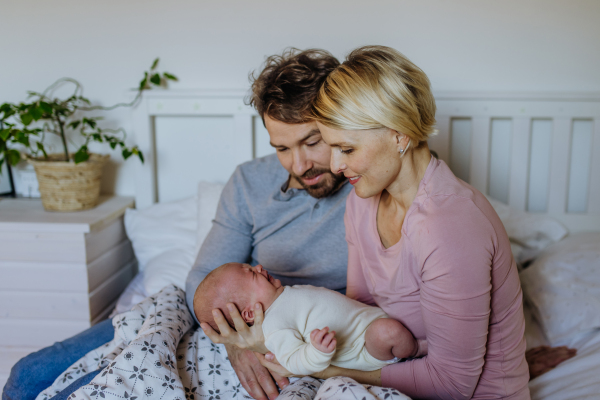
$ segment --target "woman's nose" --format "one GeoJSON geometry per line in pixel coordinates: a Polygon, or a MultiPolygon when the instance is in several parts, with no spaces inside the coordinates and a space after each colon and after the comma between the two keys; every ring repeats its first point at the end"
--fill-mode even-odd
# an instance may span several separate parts
{"type": "Polygon", "coordinates": [[[331,171],[335,174],[338,174],[344,172],[347,168],[346,164],[341,162],[339,155],[339,152],[336,152],[332,147],[330,166],[331,171]]]}

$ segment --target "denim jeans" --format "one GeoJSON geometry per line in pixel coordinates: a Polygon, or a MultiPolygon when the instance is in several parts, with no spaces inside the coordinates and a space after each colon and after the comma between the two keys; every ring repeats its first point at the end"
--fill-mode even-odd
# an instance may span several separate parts
{"type": "MultiPolygon", "coordinates": [[[[14,365],[2,393],[2,400],[34,400],[38,394],[50,386],[62,372],[90,351],[114,339],[114,329],[112,325],[112,321],[108,319],[82,332],[75,336],[26,356],[14,365]]],[[[74,386],[70,393],[89,382],[98,371],[94,371],[76,381],[69,387],[74,386]],[[80,386],[75,386],[76,382],[80,386]]]]}
{"type": "Polygon", "coordinates": [[[83,386],[91,382],[95,376],[99,374],[103,369],[98,369],[87,374],[83,376],[76,380],[67,387],[60,392],[53,396],[51,400],[67,400],[70,395],[83,386]]]}

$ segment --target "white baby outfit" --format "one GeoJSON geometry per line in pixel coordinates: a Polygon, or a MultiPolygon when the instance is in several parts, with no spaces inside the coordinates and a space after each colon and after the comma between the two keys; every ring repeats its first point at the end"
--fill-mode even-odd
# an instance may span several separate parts
{"type": "Polygon", "coordinates": [[[365,332],[372,322],[380,318],[387,318],[387,314],[379,308],[366,305],[329,289],[307,285],[286,286],[281,294],[266,311],[263,326],[266,347],[275,354],[278,361],[289,371],[295,374],[307,375],[326,369],[330,364],[345,368],[367,371],[377,370],[390,363],[390,361],[381,361],[368,354],[365,345],[365,332]],[[316,349],[310,342],[310,334],[315,329],[321,329],[328,326],[330,331],[336,331],[337,348],[331,353],[324,353],[316,349]]]}

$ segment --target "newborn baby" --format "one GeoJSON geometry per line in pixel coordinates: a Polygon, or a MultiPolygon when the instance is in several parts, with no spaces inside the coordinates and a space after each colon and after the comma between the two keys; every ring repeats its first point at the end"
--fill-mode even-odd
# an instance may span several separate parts
{"type": "MultiPolygon", "coordinates": [[[[211,310],[217,308],[225,311],[227,302],[236,305],[246,323],[252,324],[254,320],[254,304],[261,303],[265,312],[262,328],[266,347],[288,371],[298,375],[307,375],[324,370],[331,364],[344,368],[370,371],[379,369],[402,358],[422,356],[425,351],[425,341],[420,346],[409,331],[399,322],[389,318],[380,308],[368,306],[332,290],[306,285],[282,286],[279,280],[273,279],[261,265],[254,267],[247,264],[229,263],[218,267],[206,277],[196,291],[194,299],[194,311],[200,323],[208,323],[218,332],[211,310]]],[[[229,313],[224,313],[229,323],[234,326],[229,313]]]]}

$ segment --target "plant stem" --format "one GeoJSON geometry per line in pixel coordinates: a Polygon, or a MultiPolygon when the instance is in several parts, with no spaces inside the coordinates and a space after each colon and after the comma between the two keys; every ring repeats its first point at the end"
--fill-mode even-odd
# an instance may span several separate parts
{"type": "Polygon", "coordinates": [[[64,129],[62,121],[61,121],[59,116],[57,116],[56,118],[60,129],[60,135],[62,140],[65,157],[65,161],[69,163],[69,155],[68,150],[65,133],[64,134],[64,129]]]}

